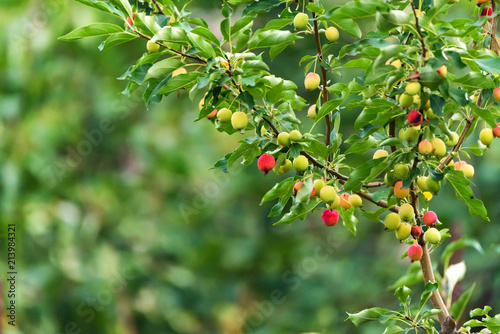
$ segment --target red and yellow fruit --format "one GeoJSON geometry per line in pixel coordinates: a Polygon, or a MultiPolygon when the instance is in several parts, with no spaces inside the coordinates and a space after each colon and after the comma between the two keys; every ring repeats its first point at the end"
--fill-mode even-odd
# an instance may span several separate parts
{"type": "Polygon", "coordinates": [[[340,202],[339,204],[343,209],[348,210],[352,207],[351,202],[350,204],[349,199],[350,195],[348,193],[344,193],[340,195],[340,202]]]}
{"type": "Polygon", "coordinates": [[[422,231],[421,227],[417,225],[413,225],[411,228],[411,235],[416,239],[421,235],[422,231]]]}
{"type": "Polygon", "coordinates": [[[412,110],[408,113],[407,118],[408,122],[410,126],[418,126],[422,124],[423,120],[423,115],[417,110],[412,110]]]}
{"type": "Polygon", "coordinates": [[[418,244],[413,244],[409,247],[408,252],[408,257],[413,261],[420,261],[421,258],[423,254],[423,250],[421,246],[418,244]]]}
{"type": "Polygon", "coordinates": [[[257,162],[258,168],[266,174],[275,167],[275,159],[272,155],[268,154],[262,154],[259,158],[257,162]]]}
{"type": "Polygon", "coordinates": [[[316,108],[316,104],[311,105],[308,109],[307,116],[308,117],[314,120],[315,119],[317,115],[316,108]]]}
{"type": "Polygon", "coordinates": [[[418,148],[420,153],[424,155],[431,155],[433,150],[431,142],[427,140],[423,140],[419,143],[418,148]]]}
{"type": "Polygon", "coordinates": [[[497,123],[497,127],[492,130],[495,137],[500,138],[500,123],[497,123]]]}
{"type": "Polygon", "coordinates": [[[401,181],[399,181],[395,183],[394,188],[394,194],[396,197],[401,199],[409,196],[410,189],[408,188],[404,189],[402,188],[403,184],[403,182],[401,181]]]}
{"type": "Polygon", "coordinates": [[[442,76],[446,76],[447,74],[447,67],[444,65],[442,65],[437,71],[438,75],[442,76]]]}
{"type": "Polygon", "coordinates": [[[428,211],[424,213],[423,217],[423,221],[426,226],[430,227],[434,227],[436,224],[438,219],[436,213],[432,211],[428,211]]]}
{"type": "Polygon", "coordinates": [[[498,101],[500,101],[500,87],[497,88],[496,87],[493,91],[493,94],[494,98],[498,101]]]}
{"type": "Polygon", "coordinates": [[[320,83],[321,80],[319,75],[316,73],[310,72],[312,73],[308,73],[304,81],[305,88],[310,91],[317,89],[319,87],[320,83]]]}

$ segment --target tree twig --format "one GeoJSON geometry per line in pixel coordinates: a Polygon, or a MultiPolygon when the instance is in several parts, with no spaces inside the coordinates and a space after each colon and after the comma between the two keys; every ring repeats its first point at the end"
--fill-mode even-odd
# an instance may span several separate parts
{"type": "Polygon", "coordinates": [[[422,57],[425,62],[427,51],[424,39],[420,28],[418,16],[416,12],[416,8],[414,3],[413,0],[410,1],[411,4],[414,16],[415,17],[416,29],[418,33],[422,49],[422,57]]]}
{"type": "Polygon", "coordinates": [[[157,1],[158,0],[152,0],[152,1],[155,5],[157,8],[159,13],[165,16],[166,16],[165,12],[163,10],[160,5],[157,1]]]}

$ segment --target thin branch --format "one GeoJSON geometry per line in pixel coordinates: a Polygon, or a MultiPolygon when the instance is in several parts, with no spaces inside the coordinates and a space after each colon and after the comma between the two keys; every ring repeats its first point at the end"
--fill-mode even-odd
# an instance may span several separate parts
{"type": "MultiPolygon", "coordinates": [[[[395,124],[395,120],[392,120],[389,126],[389,136],[392,138],[396,137],[395,136],[395,128],[396,130],[395,124]]],[[[394,153],[397,149],[398,148],[394,145],[391,145],[391,152],[394,153]]]]}
{"type": "Polygon", "coordinates": [[[166,16],[165,12],[163,10],[160,5],[157,1],[158,0],[152,0],[152,1],[155,5],[157,8],[159,13],[165,16],[166,16]]]}
{"type": "Polygon", "coordinates": [[[410,1],[415,19],[416,27],[419,37],[422,49],[422,57],[424,60],[425,62],[427,51],[424,39],[420,28],[418,16],[416,12],[416,8],[414,3],[413,0],[410,1]]]}

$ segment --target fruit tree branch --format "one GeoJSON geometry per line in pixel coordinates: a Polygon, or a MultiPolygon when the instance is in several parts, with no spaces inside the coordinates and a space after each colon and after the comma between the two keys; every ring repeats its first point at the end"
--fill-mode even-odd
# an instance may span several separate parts
{"type": "Polygon", "coordinates": [[[422,49],[422,57],[424,60],[425,62],[427,51],[424,39],[420,28],[418,16],[416,12],[416,8],[414,3],[413,0],[410,1],[411,4],[413,13],[415,18],[416,28],[416,29],[418,33],[422,49]]]}
{"type": "Polygon", "coordinates": [[[165,16],[166,16],[165,12],[163,10],[157,1],[158,0],[152,0],[152,1],[155,5],[157,8],[159,13],[165,16]]]}

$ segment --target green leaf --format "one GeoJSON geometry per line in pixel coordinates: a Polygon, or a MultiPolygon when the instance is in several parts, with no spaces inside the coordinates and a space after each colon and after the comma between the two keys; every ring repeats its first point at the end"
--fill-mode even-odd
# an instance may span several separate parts
{"type": "Polygon", "coordinates": [[[158,95],[159,94],[167,95],[179,89],[185,88],[188,89],[192,87],[203,73],[197,72],[187,72],[189,73],[179,75],[172,78],[158,91],[158,95]]]}
{"type": "Polygon", "coordinates": [[[355,143],[344,152],[345,155],[352,154],[354,153],[361,154],[365,153],[368,149],[372,148],[377,147],[377,141],[374,137],[370,136],[366,137],[363,141],[355,143]]]}
{"type": "Polygon", "coordinates": [[[430,297],[431,297],[432,293],[438,289],[438,283],[434,283],[428,282],[425,285],[425,289],[421,296],[421,299],[419,305],[419,310],[423,309],[422,308],[430,297]]]}
{"type": "Polygon", "coordinates": [[[366,180],[370,180],[378,175],[384,171],[387,167],[387,162],[383,161],[385,159],[381,158],[379,159],[371,159],[366,162],[362,165],[356,168],[350,175],[349,179],[344,185],[346,191],[359,191],[362,185],[366,180]]]}
{"type": "Polygon", "coordinates": [[[395,294],[398,298],[400,303],[403,304],[407,303],[408,301],[408,297],[411,295],[412,291],[412,290],[405,286],[401,286],[403,287],[398,287],[395,292],[395,294]]]}
{"type": "Polygon", "coordinates": [[[487,59],[474,59],[474,62],[476,62],[480,68],[489,73],[496,74],[500,74],[500,58],[489,58],[487,59]]]}
{"type": "Polygon", "coordinates": [[[382,334],[396,334],[401,333],[405,331],[404,329],[396,325],[391,325],[387,327],[382,334]]]}
{"type": "Polygon", "coordinates": [[[148,80],[152,78],[157,78],[164,77],[171,73],[175,70],[183,66],[185,64],[179,60],[175,58],[169,58],[155,63],[148,71],[146,76],[144,80],[148,80]]]}
{"type": "Polygon", "coordinates": [[[90,7],[92,7],[102,11],[105,12],[113,14],[114,13],[105,2],[94,0],[75,0],[90,7]]]}
{"type": "Polygon", "coordinates": [[[483,320],[483,323],[487,326],[485,327],[493,333],[499,333],[500,331],[500,314],[498,314],[494,317],[492,317],[485,319],[487,320],[483,320]]]}
{"type": "Polygon", "coordinates": [[[470,312],[470,317],[474,317],[485,316],[493,309],[491,307],[486,305],[483,309],[477,308],[471,311],[470,312]]]}
{"type": "Polygon", "coordinates": [[[286,45],[293,44],[297,39],[301,38],[289,31],[276,30],[272,30],[264,31],[260,30],[255,33],[249,41],[249,49],[270,47],[274,47],[280,45],[286,45]]]}
{"type": "Polygon", "coordinates": [[[246,6],[242,13],[243,16],[253,12],[259,13],[266,12],[270,11],[273,8],[279,6],[282,2],[279,0],[260,0],[246,6]]]}
{"type": "Polygon", "coordinates": [[[117,25],[108,23],[94,23],[92,24],[78,28],[67,34],[58,38],[59,40],[68,41],[72,41],[88,37],[103,36],[123,32],[123,28],[117,25]]]}
{"type": "Polygon", "coordinates": [[[356,235],[356,226],[358,222],[357,218],[354,214],[355,208],[352,208],[348,210],[340,210],[340,215],[343,221],[344,226],[349,228],[355,237],[356,235]]]}
{"type": "Polygon", "coordinates": [[[454,302],[451,306],[450,311],[450,315],[454,317],[455,319],[459,320],[461,317],[469,301],[473,291],[475,288],[476,284],[474,283],[471,287],[461,294],[461,295],[458,300],[454,302]]]}
{"type": "Polygon", "coordinates": [[[313,187],[313,185],[312,178],[309,178],[305,180],[297,193],[296,198],[297,202],[304,203],[305,203],[309,202],[313,187]]]}
{"type": "Polygon", "coordinates": [[[289,213],[285,214],[280,220],[273,225],[285,224],[289,224],[298,219],[300,220],[304,220],[308,213],[314,210],[317,206],[321,204],[319,198],[315,197],[307,203],[300,203],[292,208],[289,213]]]}
{"type": "Polygon", "coordinates": [[[279,183],[275,184],[275,186],[264,195],[261,201],[260,205],[261,205],[266,202],[280,197],[288,193],[291,193],[296,182],[293,177],[291,177],[284,180],[279,183]]]}
{"type": "Polygon", "coordinates": [[[166,26],[167,27],[164,27],[155,34],[154,39],[156,41],[163,41],[169,43],[173,43],[185,45],[189,45],[188,40],[186,33],[183,28],[166,26]]]}
{"type": "Polygon", "coordinates": [[[480,216],[489,222],[489,219],[487,215],[487,211],[482,201],[476,199],[470,187],[470,180],[466,179],[462,172],[458,171],[450,170],[446,175],[446,179],[448,180],[455,190],[457,198],[463,200],[469,208],[469,212],[480,216]]]}
{"type": "Polygon", "coordinates": [[[409,24],[410,20],[410,16],[407,12],[396,10],[392,10],[388,12],[377,12],[376,17],[377,28],[383,32],[387,32],[391,30],[400,26],[409,24]]]}
{"type": "Polygon", "coordinates": [[[495,88],[494,81],[490,79],[485,75],[478,72],[470,72],[465,75],[459,78],[455,78],[452,82],[458,83],[467,89],[472,90],[491,88],[495,88]]]}
{"type": "Polygon", "coordinates": [[[189,31],[192,33],[200,36],[208,40],[214,44],[216,45],[220,45],[220,41],[217,38],[209,29],[202,27],[197,27],[189,31]]]}
{"type": "Polygon", "coordinates": [[[453,256],[454,252],[465,247],[471,247],[475,249],[480,253],[483,254],[484,252],[480,244],[477,240],[469,238],[464,238],[457,240],[453,241],[449,244],[447,246],[444,250],[441,256],[441,262],[446,266],[447,266],[449,259],[453,256]]]}
{"type": "Polygon", "coordinates": [[[121,44],[128,42],[137,38],[139,37],[135,35],[127,32],[122,32],[124,33],[119,33],[113,34],[100,44],[98,48],[102,51],[102,50],[121,44]]]}
{"type": "Polygon", "coordinates": [[[354,314],[346,313],[350,316],[345,320],[351,320],[354,324],[354,325],[358,327],[362,324],[371,321],[379,321],[380,316],[385,314],[392,311],[390,311],[390,310],[377,307],[373,307],[375,308],[366,309],[354,314]]]}
{"type": "Polygon", "coordinates": [[[375,15],[379,11],[387,11],[390,7],[386,4],[378,0],[367,0],[363,1],[350,1],[345,4],[341,7],[336,7],[326,13],[323,15],[334,22],[338,20],[345,19],[354,19],[368,17],[375,15]]]}
{"type": "Polygon", "coordinates": [[[317,115],[315,121],[316,123],[327,115],[335,109],[342,104],[343,101],[340,99],[334,99],[336,100],[331,100],[321,106],[320,110],[317,113],[317,115]]]}
{"type": "Polygon", "coordinates": [[[215,57],[215,53],[213,48],[211,44],[201,37],[199,35],[188,32],[187,37],[191,43],[191,45],[198,49],[199,50],[198,54],[204,58],[208,58],[215,57]]]}
{"type": "Polygon", "coordinates": [[[442,313],[443,311],[440,309],[435,308],[427,311],[422,314],[420,318],[422,319],[426,319],[434,316],[435,315],[442,313]]]}
{"type": "Polygon", "coordinates": [[[496,118],[500,116],[500,115],[497,110],[493,108],[485,109],[478,107],[475,103],[471,103],[468,105],[473,111],[473,112],[483,119],[485,121],[493,128],[497,127],[496,126],[496,118]]]}

